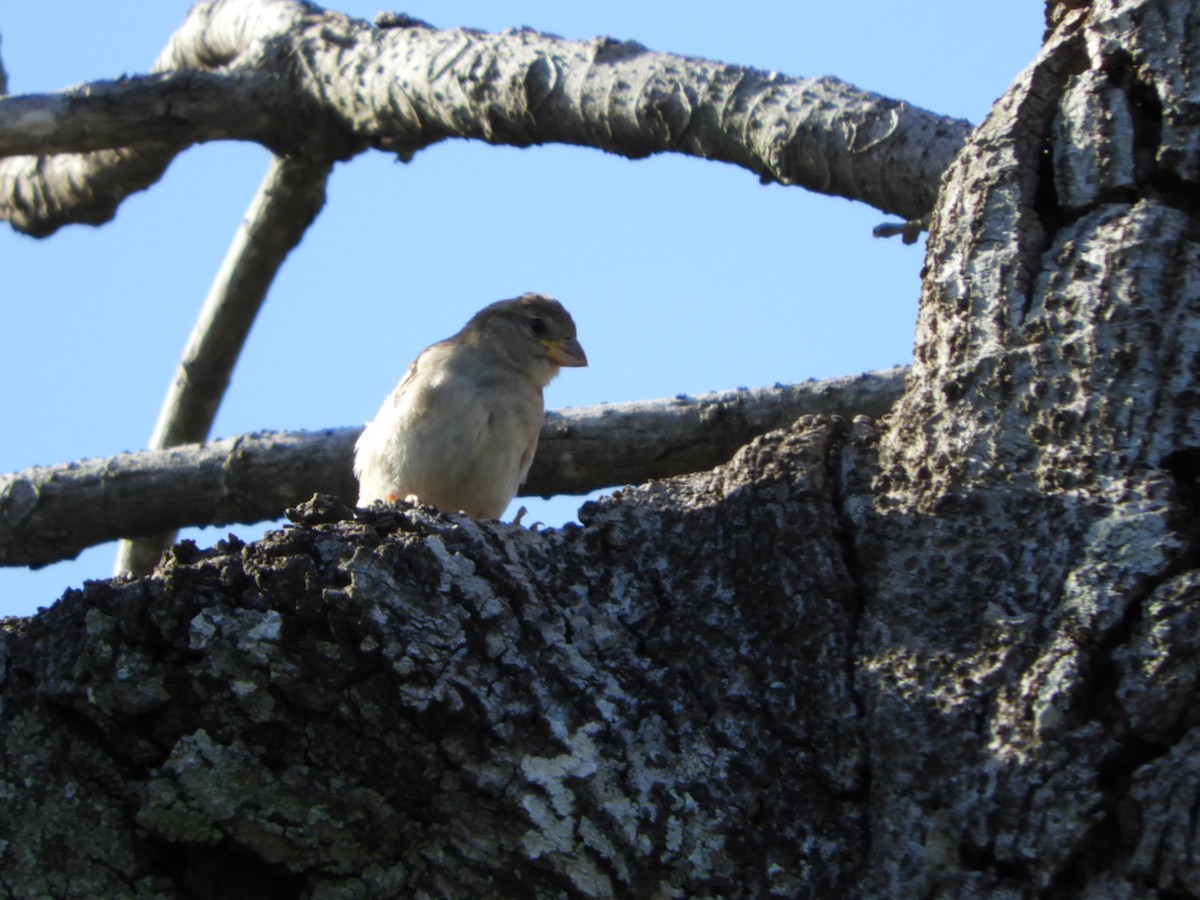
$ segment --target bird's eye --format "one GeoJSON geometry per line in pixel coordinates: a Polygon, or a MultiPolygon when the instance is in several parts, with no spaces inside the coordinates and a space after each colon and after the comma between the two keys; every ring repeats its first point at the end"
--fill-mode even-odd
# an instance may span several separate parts
{"type": "Polygon", "coordinates": [[[547,326],[543,319],[535,317],[530,319],[529,324],[532,331],[536,334],[543,334],[546,330],[547,326]]]}

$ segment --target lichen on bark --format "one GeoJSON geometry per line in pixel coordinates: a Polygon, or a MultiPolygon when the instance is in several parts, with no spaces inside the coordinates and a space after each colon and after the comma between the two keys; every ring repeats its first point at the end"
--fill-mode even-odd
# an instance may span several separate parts
{"type": "MultiPolygon", "coordinates": [[[[79,772],[57,759],[68,779],[107,768],[128,778],[87,786],[88,805],[110,810],[130,855],[128,877],[203,880],[187,853],[209,865],[219,847],[263,878],[301,879],[313,889],[453,895],[575,892],[589,896],[667,892],[836,890],[862,862],[863,843],[844,840],[847,820],[863,821],[865,748],[848,660],[858,600],[845,566],[830,458],[842,428],[830,420],[812,420],[793,432],[772,433],[708,475],[632,489],[582,511],[583,525],[545,532],[417,510],[377,508],[354,515],[335,501],[313,502],[296,513],[298,524],[249,546],[232,539],[207,552],[181,544],[151,579],[88,585],[8,636],[11,670],[40,661],[16,694],[75,722],[79,772]]],[[[10,821],[50,834],[66,825],[28,795],[10,799],[10,821]]],[[[19,743],[10,731],[5,752],[44,767],[51,758],[38,733],[19,743]]],[[[81,879],[91,867],[75,859],[62,876],[81,879]]]]}

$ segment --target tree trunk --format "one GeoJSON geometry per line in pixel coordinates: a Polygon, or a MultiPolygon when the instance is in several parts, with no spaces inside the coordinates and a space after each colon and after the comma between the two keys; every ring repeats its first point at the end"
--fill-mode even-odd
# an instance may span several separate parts
{"type": "Polygon", "coordinates": [[[1064,8],[1038,59],[1015,83],[949,170],[931,226],[913,371],[898,407],[880,422],[811,417],[755,440],[714,471],[637,486],[580,511],[582,526],[542,532],[401,507],[358,511],[321,497],[293,512],[294,526],[248,546],[232,539],[207,552],[180,544],[153,577],[88,584],[31,620],[8,620],[0,634],[3,772],[0,886],[15,896],[844,897],[1180,897],[1200,894],[1195,808],[1200,800],[1200,401],[1200,283],[1197,279],[1198,51],[1194,5],[1183,0],[1110,0],[1093,8],[1064,8]]]}

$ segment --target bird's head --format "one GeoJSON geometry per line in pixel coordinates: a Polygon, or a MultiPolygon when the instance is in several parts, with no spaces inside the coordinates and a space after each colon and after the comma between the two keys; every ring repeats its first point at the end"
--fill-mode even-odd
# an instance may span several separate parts
{"type": "Polygon", "coordinates": [[[459,337],[473,343],[484,352],[494,355],[497,363],[517,368],[544,387],[555,376],[561,367],[579,367],[588,365],[586,355],[576,336],[576,326],[571,316],[557,300],[535,293],[528,293],[514,299],[496,302],[482,309],[467,323],[459,337]]]}

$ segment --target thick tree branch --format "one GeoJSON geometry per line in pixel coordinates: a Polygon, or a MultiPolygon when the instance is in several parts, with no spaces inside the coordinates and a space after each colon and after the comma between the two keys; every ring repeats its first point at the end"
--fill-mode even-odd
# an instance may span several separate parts
{"type": "Polygon", "coordinates": [[[54,95],[29,95],[0,98],[0,154],[12,157],[0,161],[0,215],[20,231],[43,238],[68,223],[102,224],[110,219],[124,198],[157,182],[176,155],[193,143],[217,139],[246,139],[269,145],[298,142],[280,139],[279,124],[262,118],[263,92],[272,89],[271,81],[251,73],[235,76],[185,70],[87,85],[54,95]],[[31,152],[56,155],[29,156],[31,152]]]}
{"type": "Polygon", "coordinates": [[[550,412],[542,431],[538,452],[521,495],[538,496],[585,493],[599,488],[639,483],[649,479],[706,470],[725,461],[757,435],[789,425],[799,416],[812,414],[879,417],[886,414],[905,390],[907,366],[862,374],[796,384],[704,394],[697,397],[680,396],[672,399],[611,404],[550,412]]]}
{"type": "Polygon", "coordinates": [[[671,151],[733,163],[772,181],[859,200],[910,220],[931,209],[941,174],[965,142],[970,125],[851,87],[833,78],[803,79],[650,51],[637,44],[609,40],[569,41],[525,30],[495,35],[460,29],[442,31],[421,26],[376,28],[362,21],[288,0],[210,0],[197,4],[156,64],[155,71],[189,71],[189,77],[129,79],[55,97],[25,97],[0,100],[0,154],[128,147],[46,160],[20,157],[0,162],[0,214],[22,232],[43,235],[70,221],[105,222],[125,195],[156,181],[175,153],[200,140],[235,138],[262,142],[277,152],[317,158],[347,156],[371,146],[409,156],[451,136],[519,146],[557,142],[593,147],[632,158],[671,151]],[[231,106],[218,100],[237,79],[242,95],[231,106]],[[100,120],[105,109],[116,124],[109,129],[100,120]],[[34,136],[20,123],[37,122],[34,136]]]}
{"type": "MultiPolygon", "coordinates": [[[[166,395],[149,447],[158,450],[206,439],[246,338],[278,270],[322,208],[331,163],[312,163],[301,159],[276,157],[238,230],[205,301],[166,395]]],[[[173,531],[120,543],[114,572],[148,573],[174,538],[173,531]]]]}
{"type": "Polygon", "coordinates": [[[0,105],[0,156],[71,153],[117,149],[131,145],[131,135],[137,144],[166,144],[181,148],[199,141],[235,138],[267,143],[275,132],[274,125],[260,119],[261,101],[254,79],[206,72],[181,71],[89,83],[51,94],[31,94],[6,97],[0,105]]]}
{"type": "MultiPolygon", "coordinates": [[[[277,518],[288,508],[318,492],[353,500],[356,490],[351,471],[352,447],[361,429],[345,428],[320,432],[247,435],[210,443],[32,469],[0,477],[0,565],[38,565],[73,556],[88,546],[119,538],[152,534],[190,525],[246,523],[277,518]]],[[[729,459],[738,448],[757,435],[788,424],[804,414],[883,415],[903,391],[906,369],[897,368],[856,377],[655,401],[608,405],[549,413],[524,495],[587,492],[591,490],[706,469],[729,459]]]]}

